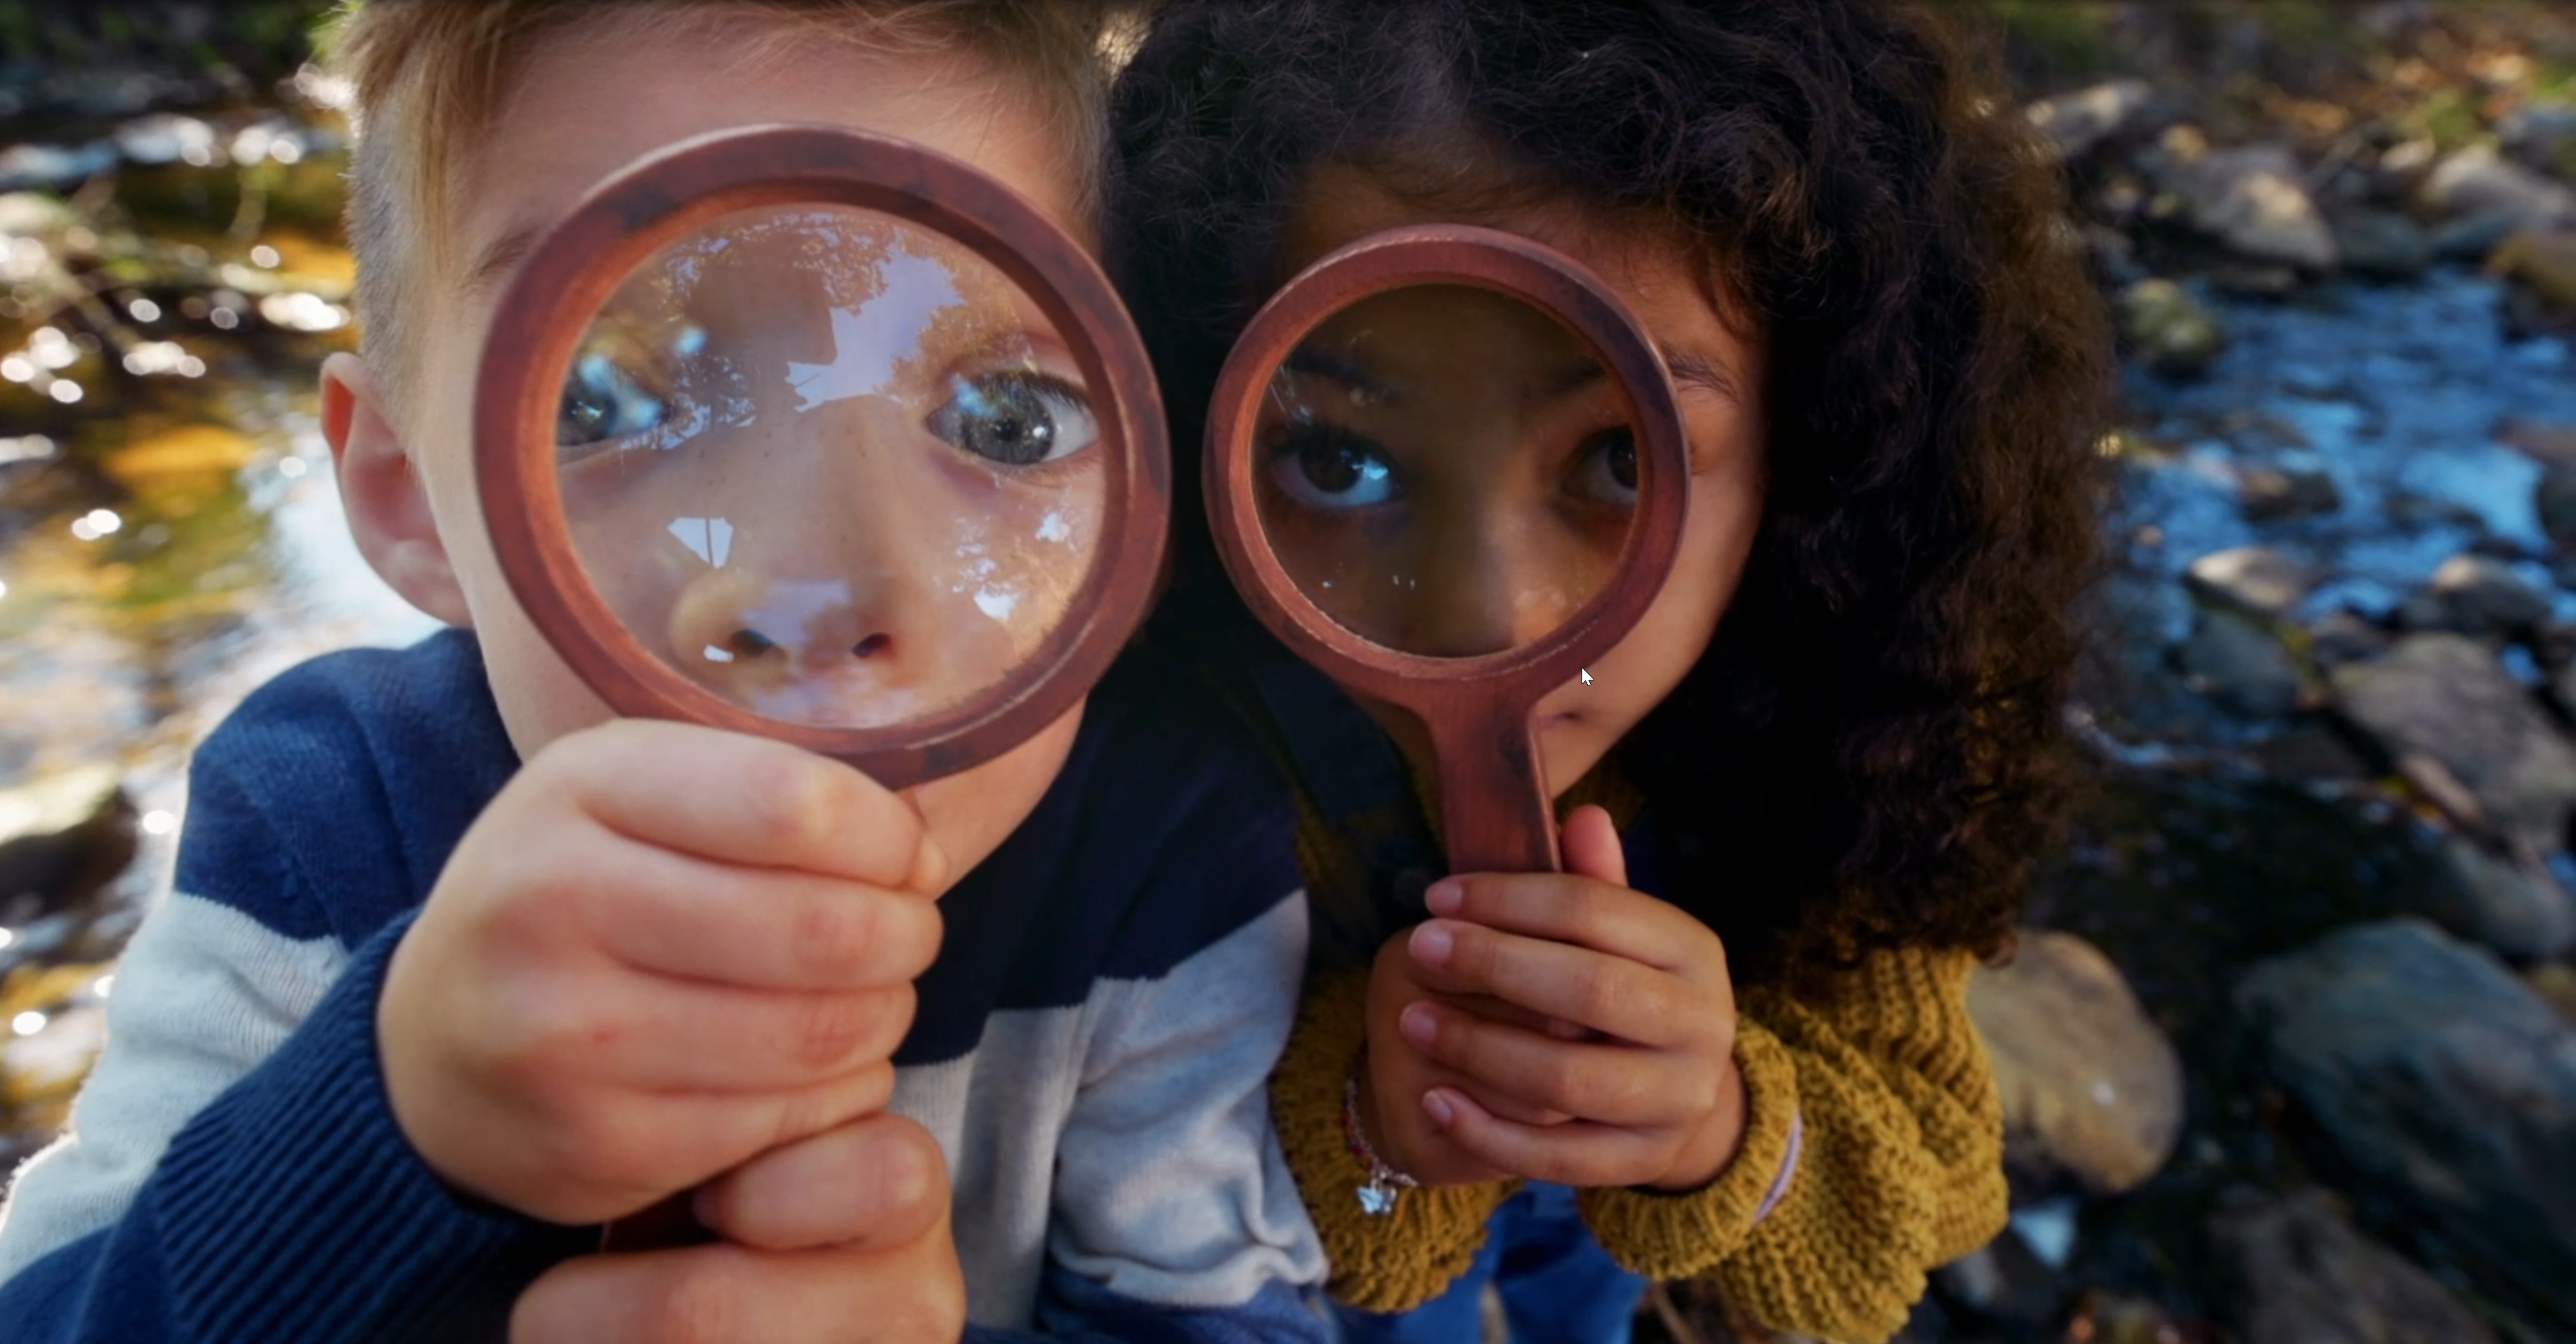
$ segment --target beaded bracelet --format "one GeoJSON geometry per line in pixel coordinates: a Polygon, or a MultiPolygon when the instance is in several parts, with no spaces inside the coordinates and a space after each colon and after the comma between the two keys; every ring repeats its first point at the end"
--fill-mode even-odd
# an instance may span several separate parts
{"type": "Polygon", "coordinates": [[[1388,1166],[1370,1145],[1361,1126],[1358,1111],[1359,1068],[1364,1066],[1364,1057],[1345,1080],[1342,1115],[1343,1132],[1349,1152],[1366,1170],[1369,1176],[1354,1192],[1365,1215],[1381,1218],[1391,1213],[1402,1190],[1417,1188],[1418,1181],[1388,1166]]]}

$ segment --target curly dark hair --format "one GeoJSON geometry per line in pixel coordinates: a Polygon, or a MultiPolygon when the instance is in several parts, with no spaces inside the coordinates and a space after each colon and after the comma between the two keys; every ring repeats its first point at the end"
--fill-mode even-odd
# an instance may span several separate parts
{"type": "MultiPolygon", "coordinates": [[[[1675,826],[1674,899],[1722,934],[1739,979],[1806,979],[1880,948],[1953,945],[1992,955],[2008,943],[2032,858],[2053,836],[2072,767],[2062,712],[2079,646],[2074,609],[2095,571],[2096,443],[2111,389],[2109,334],[2065,209],[2063,177],[2032,131],[1931,13],[1895,0],[1406,0],[1175,0],[1162,7],[1113,91],[1112,266],[1157,357],[1184,465],[1182,499],[1193,500],[1205,399],[1232,339],[1282,276],[1281,240],[1308,174],[1326,161],[1358,167],[1406,192],[1408,151],[1464,136],[1510,163],[1522,189],[1670,223],[1705,255],[1712,285],[1765,347],[1769,496],[1751,562],[1712,645],[1686,679],[1619,748],[1620,765],[1675,826]]],[[[1181,528],[1180,582],[1223,584],[1200,522],[1181,528]]]]}

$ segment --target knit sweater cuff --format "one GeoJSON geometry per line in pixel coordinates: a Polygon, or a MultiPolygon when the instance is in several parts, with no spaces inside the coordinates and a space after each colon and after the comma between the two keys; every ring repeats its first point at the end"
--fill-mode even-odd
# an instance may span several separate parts
{"type": "Polygon", "coordinates": [[[1711,1183],[1690,1192],[1676,1193],[1629,1187],[1585,1189],[1577,1202],[1597,1239],[1624,1267],[1654,1280],[1704,1276],[1742,1245],[1758,1221],[1782,1200],[1794,1178],[1801,1136],[1796,1067],[1784,1044],[1755,1023],[1739,1019],[1735,1056],[1747,1093],[1745,1132],[1733,1160],[1711,1183]]]}
{"type": "Polygon", "coordinates": [[[1280,1139],[1331,1266],[1328,1292],[1347,1303],[1375,1312],[1407,1311],[1437,1296],[1468,1269],[1485,1238],[1488,1220],[1517,1183],[1405,1189],[1383,1217],[1364,1213],[1356,1194],[1370,1175],[1346,1143],[1342,1125],[1344,1086],[1365,1050],[1368,973],[1364,969],[1322,975],[1309,982],[1294,1032],[1272,1080],[1272,1103],[1280,1139]]]}
{"type": "Polygon", "coordinates": [[[376,1035],[376,1007],[392,950],[412,922],[406,917],[365,944],[322,1002],[288,1042],[176,1134],[147,1191],[153,1217],[166,1241],[173,1294],[210,1339],[318,1340],[461,1335],[456,1327],[497,1323],[525,1282],[582,1235],[499,1211],[468,1206],[421,1161],[402,1134],[386,1096],[376,1035]]]}

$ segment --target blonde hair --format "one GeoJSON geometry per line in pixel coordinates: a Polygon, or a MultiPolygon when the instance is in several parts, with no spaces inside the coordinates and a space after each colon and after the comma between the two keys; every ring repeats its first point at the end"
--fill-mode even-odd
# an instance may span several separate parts
{"type": "Polygon", "coordinates": [[[1128,7],[1107,0],[603,0],[343,0],[322,37],[327,61],[356,88],[352,114],[356,131],[345,222],[357,269],[356,300],[368,359],[398,414],[408,407],[409,365],[426,282],[461,281],[452,247],[452,200],[468,147],[483,138],[509,98],[518,58],[537,37],[587,20],[648,14],[657,21],[688,22],[716,13],[769,20],[779,48],[817,36],[863,41],[873,50],[971,50],[1025,80],[1023,94],[1064,141],[1085,212],[1096,214],[1105,149],[1105,101],[1116,35],[1124,31],[1128,7]]]}

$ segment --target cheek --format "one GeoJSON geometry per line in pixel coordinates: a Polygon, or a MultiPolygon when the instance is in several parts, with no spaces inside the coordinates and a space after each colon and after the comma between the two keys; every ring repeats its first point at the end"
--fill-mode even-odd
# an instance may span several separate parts
{"type": "Polygon", "coordinates": [[[1002,756],[975,768],[918,786],[912,793],[930,836],[948,860],[948,884],[952,885],[994,851],[1030,814],[1059,774],[1076,738],[1083,710],[1078,706],[1002,756]]]}
{"type": "Polygon", "coordinates": [[[1640,624],[1603,660],[1650,694],[1644,700],[1639,717],[1682,681],[1707,647],[1740,582],[1758,526],[1760,506],[1759,484],[1730,473],[1712,472],[1694,478],[1690,520],[1677,552],[1673,569],[1640,624]]]}

